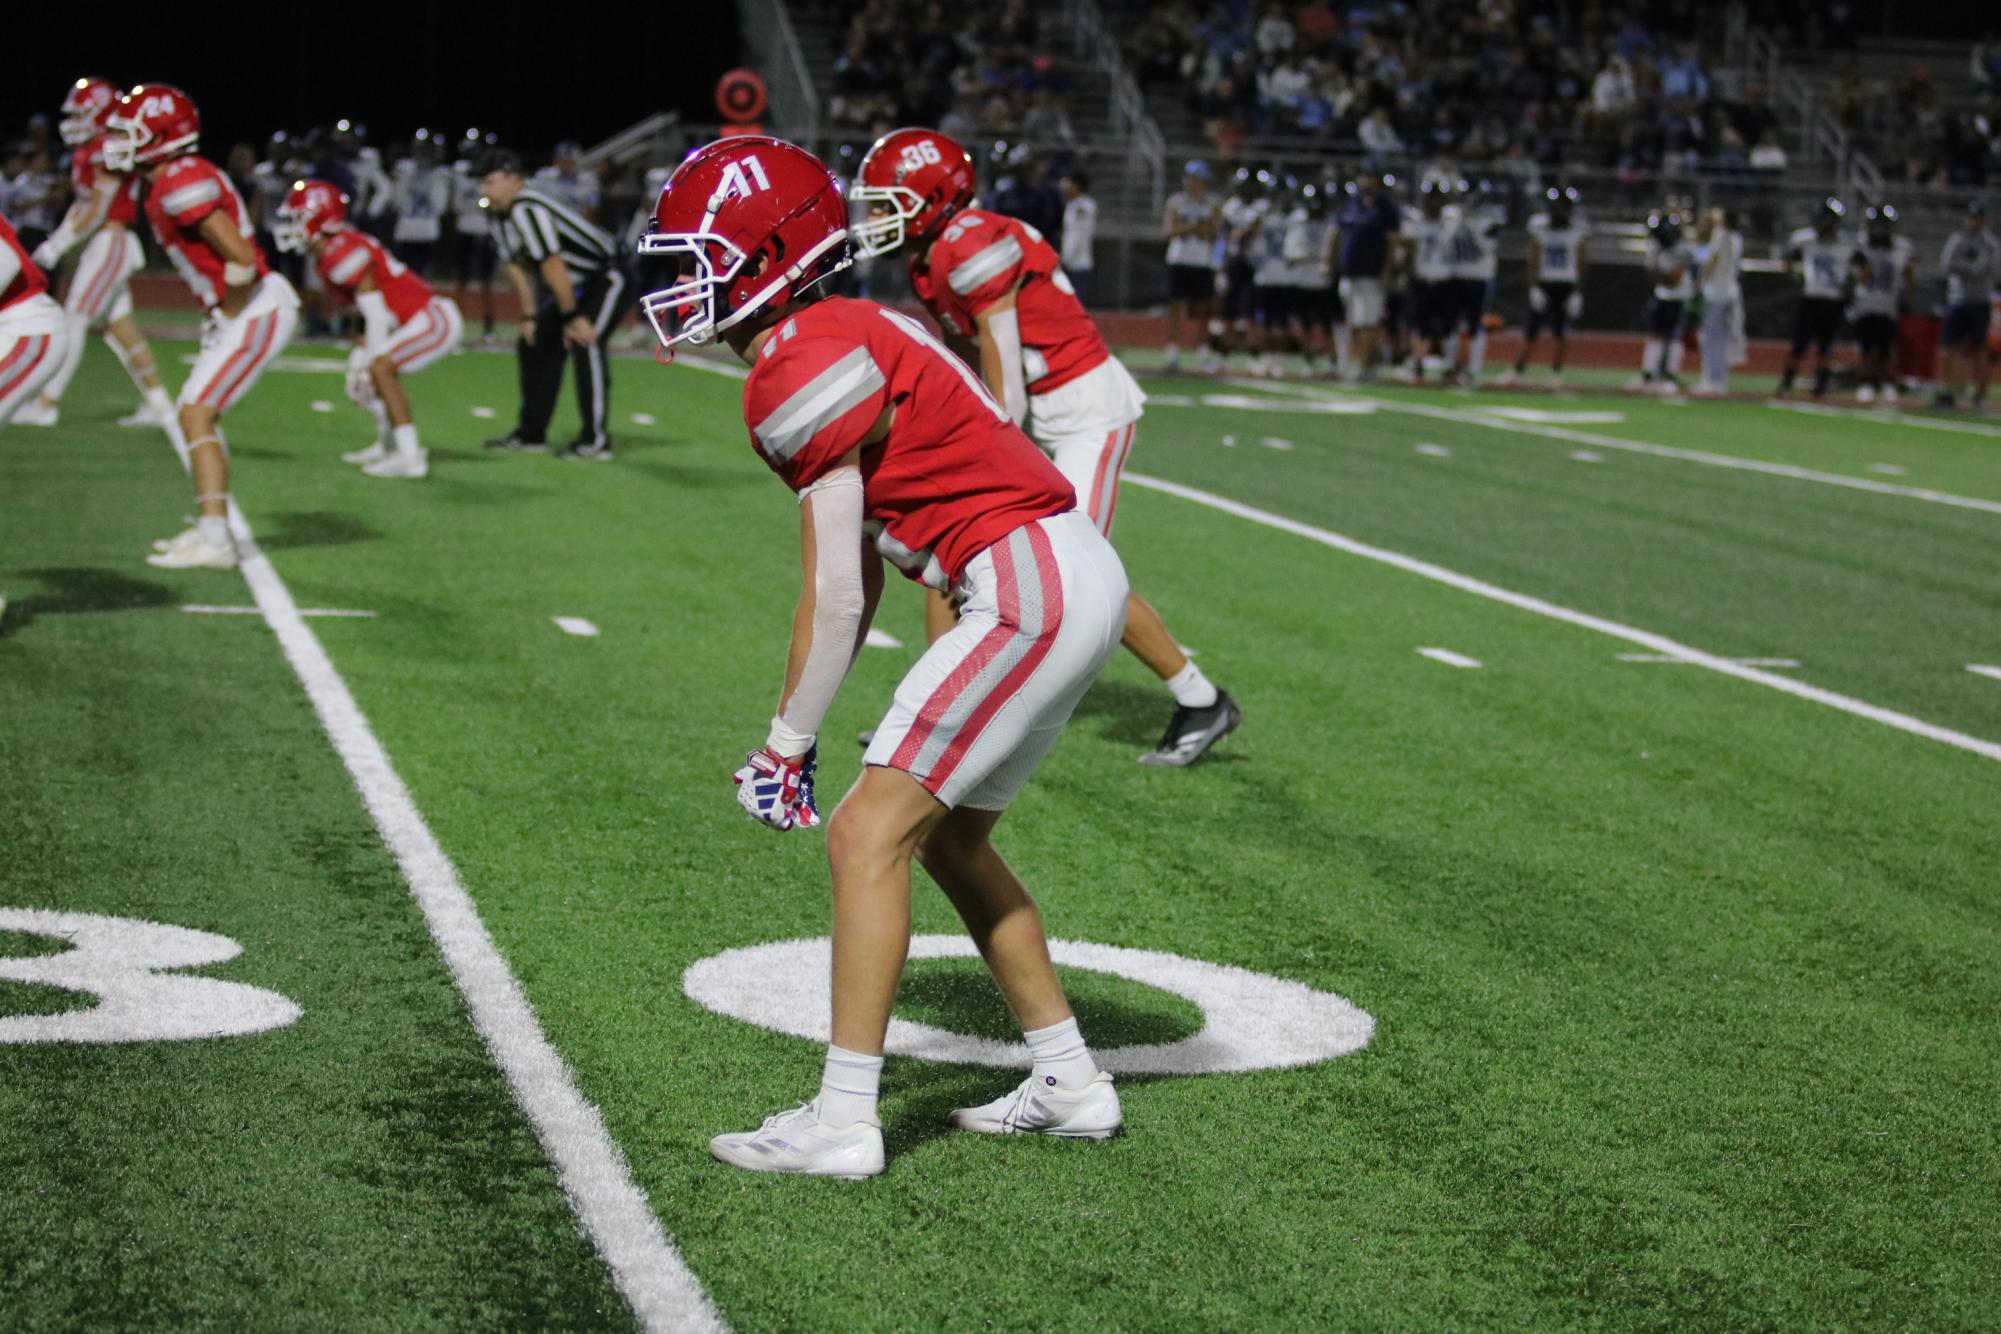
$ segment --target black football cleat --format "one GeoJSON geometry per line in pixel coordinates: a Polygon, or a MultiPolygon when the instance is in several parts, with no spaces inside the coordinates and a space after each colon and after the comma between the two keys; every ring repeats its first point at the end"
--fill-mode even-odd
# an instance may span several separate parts
{"type": "Polygon", "coordinates": [[[1193,763],[1221,738],[1238,728],[1243,720],[1240,708],[1228,693],[1219,690],[1216,703],[1199,709],[1177,706],[1157,749],[1139,757],[1139,764],[1154,767],[1182,767],[1193,763]]]}

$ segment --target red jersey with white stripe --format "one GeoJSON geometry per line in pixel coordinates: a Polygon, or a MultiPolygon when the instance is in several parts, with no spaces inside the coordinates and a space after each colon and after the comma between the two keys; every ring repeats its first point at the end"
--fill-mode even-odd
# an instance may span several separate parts
{"type": "Polygon", "coordinates": [[[835,468],[870,433],[886,408],[897,408],[887,439],[861,451],[865,526],[883,555],[914,580],[949,591],[973,557],[1024,524],[1075,508],[1075,494],[1059,472],[1010,420],[970,369],[912,317],[865,300],[827,297],[786,320],[769,334],[744,387],[744,411],[753,446],[794,492],[803,491],[835,468]]]}
{"type": "Polygon", "coordinates": [[[143,189],[137,175],[119,175],[106,171],[102,159],[104,136],[100,135],[72,153],[70,164],[71,181],[75,193],[80,197],[89,195],[105,182],[115,183],[117,187],[103,221],[130,227],[136,223],[143,189]]]}
{"type": "Polygon", "coordinates": [[[46,278],[19,241],[16,232],[4,216],[0,216],[0,247],[10,252],[10,261],[2,267],[11,273],[4,288],[0,290],[0,312],[47,291],[46,278]]]}
{"type": "Polygon", "coordinates": [[[960,212],[921,258],[914,254],[909,266],[913,291],[942,326],[969,338],[977,334],[975,315],[1015,291],[1016,308],[1029,392],[1048,392],[1096,368],[1111,356],[1097,327],[1077,297],[1054,249],[1032,225],[985,210],[970,209],[960,212]]]}
{"type": "Polygon", "coordinates": [[[189,156],[171,160],[153,181],[145,199],[145,211],[158,242],[204,307],[219,307],[225,290],[225,260],[198,231],[203,221],[218,211],[238,230],[252,250],[258,279],[269,273],[269,263],[254,238],[248,209],[225,172],[201,157],[189,156]]]}
{"type": "Polygon", "coordinates": [[[399,325],[408,322],[428,306],[434,295],[423,279],[409,270],[375,238],[357,230],[344,227],[325,236],[317,258],[317,269],[329,288],[351,302],[357,286],[365,279],[372,280],[399,325]]]}

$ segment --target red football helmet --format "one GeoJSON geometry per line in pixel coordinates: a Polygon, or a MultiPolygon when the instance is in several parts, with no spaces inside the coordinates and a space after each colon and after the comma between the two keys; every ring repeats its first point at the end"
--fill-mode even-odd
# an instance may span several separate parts
{"type": "Polygon", "coordinates": [[[119,99],[104,122],[107,135],[103,153],[106,169],[120,173],[194,151],[199,141],[200,115],[193,101],[179,89],[163,84],[139,84],[119,99]]]}
{"type": "Polygon", "coordinates": [[[62,142],[72,147],[82,146],[96,136],[100,129],[104,116],[120,96],[114,84],[101,78],[84,77],[76,80],[66,92],[60,110],[59,131],[62,142]]]}
{"type": "Polygon", "coordinates": [[[291,253],[302,251],[308,241],[331,229],[338,229],[346,224],[347,196],[331,183],[323,180],[296,180],[281,202],[272,226],[273,240],[279,250],[291,253]]]}
{"type": "Polygon", "coordinates": [[[862,159],[851,197],[868,208],[868,217],[853,228],[860,254],[875,257],[898,249],[907,237],[924,241],[974,198],[976,179],[971,156],[959,143],[934,130],[914,127],[894,130],[880,138],[862,159]]]}
{"type": "Polygon", "coordinates": [[[852,262],[846,204],[831,173],[815,156],[792,144],[766,135],[738,135],[712,143],[690,155],[664,184],[649,231],[638,244],[641,255],[672,256],[680,266],[673,285],[642,297],[641,306],[666,349],[681,342],[706,343],[763,307],[792,300],[852,262]]]}

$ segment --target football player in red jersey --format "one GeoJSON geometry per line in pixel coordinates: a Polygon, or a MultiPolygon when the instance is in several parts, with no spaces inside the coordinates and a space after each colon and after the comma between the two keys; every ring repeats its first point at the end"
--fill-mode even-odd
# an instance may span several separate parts
{"type": "Polygon", "coordinates": [[[98,328],[141,394],[141,407],[118,421],[121,426],[171,426],[174,414],[151,350],[132,315],[129,279],[144,263],[143,249],[135,231],[142,187],[134,177],[107,172],[101,161],[103,124],[117,98],[117,89],[105,79],[80,78],[69,88],[61,107],[60,134],[72,150],[70,162],[73,200],[59,226],[34,252],[35,263],[52,272],[81,241],[83,250],[70,277],[65,299],[68,332],[64,359],[37,398],[16,416],[22,424],[57,425],[61,400],[81,360],[88,331],[98,328]]]}
{"type": "Polygon", "coordinates": [[[139,174],[149,187],[144,208],[158,242],[208,312],[200,355],[177,400],[178,422],[183,439],[176,442],[193,479],[200,515],[194,527],[156,545],[147,562],[163,568],[234,568],[238,555],[228,525],[229,461],[218,421],[287,345],[298,320],[298,296],[282,275],[272,272],[253,235],[249,212],[228,175],[197,154],[201,122],[195,104],[179,89],[163,84],[140,84],[122,97],[107,119],[103,157],[107,170],[139,174]]]}
{"type": "Polygon", "coordinates": [[[362,466],[364,474],[382,478],[423,478],[427,473],[427,453],[421,447],[401,374],[426,368],[457,349],[464,329],[457,305],[437,295],[374,238],[346,224],[346,196],[330,181],[306,180],[295,183],[278,209],[272,238],[281,251],[310,253],[329,291],[361,311],[365,331],[350,354],[347,386],[350,399],[376,417],[376,443],[343,457],[362,466]]]}
{"type": "MultiPolygon", "coordinates": [[[[1121,473],[1131,450],[1145,395],[1108,348],[1063,271],[1056,251],[1032,226],[972,205],[976,183],[970,155],[958,143],[931,129],[905,128],[886,134],[864,155],[851,192],[871,213],[854,231],[863,255],[886,255],[908,244],[911,287],[959,353],[974,366],[1017,424],[1051,456],[1100,532],[1110,535],[1121,473]]],[[[1177,705],[1158,747],[1140,758],[1145,765],[1189,765],[1242,720],[1238,706],[1192,663],[1151,606],[1135,594],[1128,609],[1124,644],[1170,689],[1177,705]]],[[[942,598],[932,600],[926,623],[934,639],[951,620],[942,598]]]]}
{"type": "Polygon", "coordinates": [[[828,169],[804,150],[760,134],[727,138],[692,155],[666,183],[640,252],[678,265],[677,281],[642,302],[665,346],[722,339],[750,365],[743,410],[755,451],[799,497],[803,579],[783,691],[766,741],[737,773],[739,803],[778,830],[819,823],[812,791],[816,732],[868,629],[887,561],[960,603],[958,624],[933,643],[900,685],[866,755],[863,773],[827,824],[833,886],[832,1035],[819,1096],[749,1132],[715,1137],[715,1157],[746,1169],[858,1178],[883,1170],[876,1101],[884,1039],[910,936],[910,862],[918,859],[957,909],[1024,1030],[1035,1064],[1029,1079],[991,1104],[954,1111],[951,1122],[969,1131],[1106,1138],[1122,1125],[1117,1093],[1091,1060],[1052,965],[1034,901],[990,843],[991,832],[1119,641],[1129,589],[1116,553],[1076,504],[1071,486],[1015,426],[982,383],[914,318],[870,302],[824,295],[819,284],[852,261],[845,202],[828,169]]]}
{"type": "Polygon", "coordinates": [[[55,370],[62,357],[66,333],[62,309],[46,292],[46,278],[20,243],[12,225],[0,215],[0,427],[4,427],[23,403],[27,402],[55,370]]]}

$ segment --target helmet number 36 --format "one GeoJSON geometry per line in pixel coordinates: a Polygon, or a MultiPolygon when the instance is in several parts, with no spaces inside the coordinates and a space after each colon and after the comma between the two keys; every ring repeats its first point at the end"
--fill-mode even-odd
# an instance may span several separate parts
{"type": "Polygon", "coordinates": [[[934,140],[926,139],[906,145],[901,152],[901,165],[905,171],[914,170],[927,165],[935,165],[942,162],[942,155],[934,140]]]}

